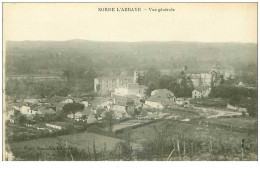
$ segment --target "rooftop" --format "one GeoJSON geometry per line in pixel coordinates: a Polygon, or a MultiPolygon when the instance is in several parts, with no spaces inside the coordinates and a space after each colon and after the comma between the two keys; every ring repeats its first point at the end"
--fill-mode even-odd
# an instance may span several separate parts
{"type": "Polygon", "coordinates": [[[58,103],[67,99],[68,99],[68,97],[58,96],[54,96],[50,98],[47,98],[45,102],[46,103],[56,103],[54,102],[58,103]]]}
{"type": "Polygon", "coordinates": [[[147,101],[156,102],[161,102],[162,100],[169,99],[175,96],[174,95],[171,91],[170,91],[167,89],[157,89],[159,90],[155,90],[152,92],[156,92],[156,93],[152,95],[152,96],[147,99],[147,101]]]}
{"type": "Polygon", "coordinates": [[[95,79],[105,79],[109,80],[116,79],[133,79],[133,76],[104,76],[100,77],[96,77],[95,79]]]}
{"type": "Polygon", "coordinates": [[[194,87],[194,90],[201,91],[199,92],[205,91],[210,88],[206,86],[196,86],[198,87],[194,87]]]}

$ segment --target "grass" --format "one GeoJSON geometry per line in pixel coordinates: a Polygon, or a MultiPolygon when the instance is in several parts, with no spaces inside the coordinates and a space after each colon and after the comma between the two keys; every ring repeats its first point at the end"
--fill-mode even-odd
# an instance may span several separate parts
{"type": "MultiPolygon", "coordinates": [[[[194,160],[239,160],[241,153],[241,140],[245,138],[245,144],[247,150],[245,154],[244,160],[257,160],[257,126],[253,120],[242,118],[227,118],[227,120],[222,123],[223,119],[217,119],[211,122],[213,124],[206,124],[205,119],[197,119],[186,122],[170,120],[152,124],[144,127],[135,129],[131,131],[131,137],[134,142],[141,144],[145,142],[146,140],[153,139],[158,136],[154,128],[156,127],[158,131],[159,130],[167,132],[168,139],[176,139],[181,134],[186,141],[187,147],[192,143],[196,143],[200,146],[197,150],[197,153],[193,159],[194,160]],[[234,129],[232,130],[228,127],[220,127],[214,124],[232,124],[236,127],[240,126],[247,127],[250,132],[242,130],[238,131],[234,129]],[[208,150],[211,141],[213,149],[215,155],[210,157],[208,156],[209,152],[208,150]],[[163,125],[168,125],[166,130],[163,125]]],[[[190,161],[190,158],[185,159],[190,161]]],[[[194,146],[194,150],[196,149],[194,146]]]]}
{"type": "MultiPolygon", "coordinates": [[[[23,153],[25,151],[29,152],[31,151],[35,152],[36,151],[51,154],[52,150],[51,151],[50,147],[56,148],[58,145],[58,143],[62,143],[60,144],[65,147],[66,141],[67,139],[67,145],[72,147],[76,147],[81,150],[90,151],[88,150],[93,151],[93,144],[95,141],[95,149],[98,151],[102,150],[106,147],[107,150],[113,150],[117,144],[118,143],[122,141],[122,140],[105,136],[99,135],[94,133],[90,133],[84,132],[84,133],[68,135],[64,136],[60,136],[52,138],[43,138],[32,140],[25,141],[21,142],[11,143],[10,146],[13,153],[18,155],[23,153]]],[[[138,147],[138,145],[134,143],[134,147],[138,147]]]]}
{"type": "Polygon", "coordinates": [[[195,105],[196,106],[208,107],[219,108],[226,108],[227,105],[229,101],[228,99],[218,98],[200,98],[198,99],[192,99],[190,102],[190,103],[195,105]]]}
{"type": "Polygon", "coordinates": [[[240,116],[242,117],[225,118],[222,118],[206,119],[207,122],[211,124],[214,124],[224,126],[236,128],[251,130],[257,130],[257,118],[248,117],[244,116],[240,116]]]}

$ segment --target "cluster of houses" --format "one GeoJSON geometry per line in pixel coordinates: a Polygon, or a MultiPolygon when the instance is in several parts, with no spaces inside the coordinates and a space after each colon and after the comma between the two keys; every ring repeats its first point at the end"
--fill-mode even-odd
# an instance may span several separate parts
{"type": "MultiPolygon", "coordinates": [[[[147,87],[145,86],[139,85],[137,82],[139,75],[138,71],[134,71],[134,75],[132,76],[117,76],[99,77],[94,79],[94,91],[102,95],[116,95],[128,97],[129,96],[136,96],[140,98],[144,98],[145,96],[145,91],[147,87]]],[[[190,77],[193,83],[194,87],[194,91],[192,91],[192,98],[197,98],[208,97],[209,94],[211,90],[211,85],[217,86],[223,81],[225,77],[230,76],[232,75],[229,72],[228,74],[221,71],[219,66],[216,65],[212,67],[208,73],[189,73],[186,65],[183,67],[182,72],[186,77],[190,77]]]]}
{"type": "MultiPolygon", "coordinates": [[[[103,119],[107,111],[113,111],[115,119],[129,118],[137,111],[143,108],[162,109],[166,107],[177,106],[190,107],[190,98],[177,98],[172,92],[167,89],[158,89],[151,92],[151,96],[144,100],[147,87],[139,84],[138,83],[139,72],[135,71],[133,76],[119,76],[99,77],[94,79],[94,91],[102,96],[100,97],[96,97],[91,101],[86,99],[67,96],[68,97],[56,96],[45,99],[27,99],[21,100],[15,103],[12,109],[8,112],[7,117],[13,123],[17,122],[14,116],[17,111],[29,118],[33,118],[37,115],[43,118],[47,115],[54,115],[62,111],[63,107],[65,104],[74,102],[81,103],[85,106],[84,110],[73,113],[68,113],[66,118],[74,119],[74,121],[78,121],[90,123],[96,122],[103,119]]],[[[192,98],[197,99],[197,98],[208,97],[211,91],[212,84],[216,86],[220,84],[223,76],[218,66],[214,66],[209,73],[199,73],[201,74],[188,73],[187,67],[183,67],[182,73],[191,78],[195,89],[192,92],[192,98]]]]}
{"type": "MultiPolygon", "coordinates": [[[[7,120],[8,120],[13,123],[18,122],[17,118],[15,117],[15,113],[19,113],[25,116],[26,116],[27,119],[32,120],[36,116],[43,118],[46,116],[49,116],[57,114],[62,111],[64,105],[68,103],[78,102],[83,104],[85,107],[84,112],[88,107],[88,101],[85,100],[80,98],[72,98],[71,96],[65,97],[59,96],[55,96],[50,98],[44,99],[27,99],[19,100],[13,105],[12,109],[8,111],[7,116],[7,120]]],[[[68,117],[70,116],[68,113],[68,117]]]]}
{"type": "Polygon", "coordinates": [[[148,88],[142,85],[138,85],[137,81],[139,76],[139,73],[136,71],[134,71],[134,75],[132,76],[115,76],[99,77],[94,79],[94,91],[102,95],[110,95],[115,94],[113,95],[127,96],[131,95],[141,97],[141,98],[145,96],[145,89],[148,88]]]}
{"type": "Polygon", "coordinates": [[[152,108],[157,109],[161,109],[174,106],[182,106],[187,107],[191,106],[190,103],[189,99],[181,98],[176,98],[172,92],[167,89],[158,89],[151,92],[151,96],[145,100],[145,105],[146,105],[152,108]]]}

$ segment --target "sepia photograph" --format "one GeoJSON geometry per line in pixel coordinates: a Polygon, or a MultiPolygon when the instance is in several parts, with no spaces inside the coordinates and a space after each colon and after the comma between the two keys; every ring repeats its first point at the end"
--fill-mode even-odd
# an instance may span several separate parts
{"type": "Polygon", "coordinates": [[[258,3],[200,3],[2,3],[3,49],[2,82],[3,87],[2,94],[2,133],[3,137],[2,152],[3,161],[190,161],[258,161],[258,18],[258,3]]]}

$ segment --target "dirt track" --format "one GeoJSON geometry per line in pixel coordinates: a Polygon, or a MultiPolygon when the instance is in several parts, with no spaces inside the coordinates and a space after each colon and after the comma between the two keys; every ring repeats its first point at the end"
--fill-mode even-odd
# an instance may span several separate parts
{"type": "Polygon", "coordinates": [[[201,111],[204,113],[199,113],[202,115],[208,117],[206,118],[211,118],[226,117],[231,117],[244,115],[240,112],[230,111],[215,109],[212,109],[200,107],[195,107],[193,108],[201,111]]]}

